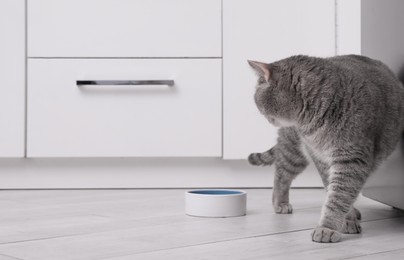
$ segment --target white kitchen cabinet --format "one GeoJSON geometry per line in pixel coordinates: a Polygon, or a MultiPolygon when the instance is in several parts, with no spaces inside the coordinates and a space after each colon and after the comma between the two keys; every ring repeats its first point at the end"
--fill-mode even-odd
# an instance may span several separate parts
{"type": "Polygon", "coordinates": [[[221,57],[221,0],[216,0],[113,0],[28,0],[28,57],[75,57],[79,58],[88,57],[221,57]]]}
{"type": "Polygon", "coordinates": [[[25,107],[24,105],[25,101],[25,0],[2,0],[0,3],[0,93],[0,157],[24,157],[24,145],[25,139],[24,135],[25,107]]]}
{"type": "Polygon", "coordinates": [[[253,0],[249,1],[237,0],[223,0],[223,71],[224,127],[223,132],[224,142],[223,159],[246,159],[249,153],[265,151],[276,143],[277,129],[269,124],[258,111],[254,103],[253,97],[256,81],[256,77],[247,63],[247,59],[262,61],[269,63],[292,55],[301,54],[320,56],[331,56],[335,54],[335,0],[329,0],[253,0]]]}
{"type": "Polygon", "coordinates": [[[28,64],[29,68],[28,83],[28,157],[132,157],[221,157],[221,61],[217,59],[30,59],[28,64]],[[112,81],[118,82],[101,82],[107,85],[94,85],[77,81],[112,81]],[[141,85],[131,85],[127,81],[140,81],[141,85]],[[161,80],[174,82],[159,85],[161,80]]]}
{"type": "MultiPolygon", "coordinates": [[[[0,188],[59,188],[208,187],[271,187],[274,167],[253,167],[244,162],[218,159],[244,159],[252,152],[264,151],[275,143],[277,132],[256,109],[253,99],[256,77],[245,60],[250,59],[270,62],[296,54],[331,56],[338,54],[361,53],[361,47],[368,48],[362,41],[372,41],[379,51],[400,48],[400,41],[384,49],[381,39],[370,40],[364,32],[385,24],[368,21],[373,12],[363,10],[363,3],[377,2],[377,0],[188,0],[4,0],[0,2],[0,30],[2,34],[0,68],[0,93],[0,157],[24,156],[24,57],[28,60],[26,147],[27,157],[36,160],[3,160],[0,166],[0,188]],[[112,86],[77,85],[77,80],[174,80],[174,86],[163,85],[147,86],[112,86]],[[28,30],[24,31],[24,1],[28,4],[26,11],[28,30]],[[199,157],[195,158],[159,158],[155,157],[199,157]],[[26,47],[23,40],[26,32],[28,37],[26,47]]],[[[293,183],[299,187],[321,186],[321,181],[313,166],[293,183]]],[[[399,12],[390,17],[385,5],[394,8],[401,0],[385,0],[380,8],[372,8],[384,13],[390,22],[398,19],[399,12]]],[[[396,23],[387,30],[379,29],[386,42],[400,34],[396,23]]],[[[400,56],[389,50],[389,57],[399,69],[400,56]]]]}

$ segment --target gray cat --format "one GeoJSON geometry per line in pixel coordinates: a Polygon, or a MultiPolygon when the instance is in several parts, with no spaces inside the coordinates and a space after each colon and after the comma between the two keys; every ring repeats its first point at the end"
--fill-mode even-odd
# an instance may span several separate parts
{"type": "Polygon", "coordinates": [[[326,200],[323,206],[319,224],[312,233],[312,240],[316,242],[337,242],[341,240],[341,233],[361,233],[360,218],[360,213],[353,205],[367,178],[384,159],[394,150],[404,131],[404,87],[393,73],[381,62],[362,56],[352,55],[327,58],[318,58],[300,55],[291,57],[269,64],[251,61],[248,62],[258,75],[258,84],[256,88],[255,101],[260,112],[275,126],[280,126],[277,144],[268,151],[261,153],[254,153],[249,156],[249,162],[254,165],[270,165],[274,163],[276,168],[272,201],[275,211],[282,214],[292,213],[292,207],[289,201],[289,190],[292,180],[308,166],[307,155],[311,157],[319,172],[327,192],[326,200]]]}

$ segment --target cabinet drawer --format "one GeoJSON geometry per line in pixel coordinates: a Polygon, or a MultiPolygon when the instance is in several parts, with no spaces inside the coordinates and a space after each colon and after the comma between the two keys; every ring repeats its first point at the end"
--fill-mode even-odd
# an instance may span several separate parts
{"type": "Polygon", "coordinates": [[[221,0],[78,0],[28,0],[28,56],[33,57],[221,57],[221,0]]]}
{"type": "Polygon", "coordinates": [[[221,156],[221,59],[30,59],[28,79],[28,109],[27,152],[29,157],[78,157],[175,156],[221,156]],[[153,80],[174,80],[173,86],[159,84],[153,80]],[[124,81],[146,81],[146,85],[131,85],[124,81]],[[97,81],[108,85],[93,85],[86,81],[97,81]],[[104,81],[122,81],[124,85],[113,85],[116,83],[104,81]]]}

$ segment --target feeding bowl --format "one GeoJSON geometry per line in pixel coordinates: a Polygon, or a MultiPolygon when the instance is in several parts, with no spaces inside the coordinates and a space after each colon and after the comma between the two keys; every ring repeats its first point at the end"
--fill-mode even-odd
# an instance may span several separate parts
{"type": "Polygon", "coordinates": [[[185,211],[187,215],[201,217],[233,217],[242,216],[246,215],[246,204],[247,192],[238,190],[216,189],[203,189],[201,190],[193,190],[185,192],[185,211]]]}

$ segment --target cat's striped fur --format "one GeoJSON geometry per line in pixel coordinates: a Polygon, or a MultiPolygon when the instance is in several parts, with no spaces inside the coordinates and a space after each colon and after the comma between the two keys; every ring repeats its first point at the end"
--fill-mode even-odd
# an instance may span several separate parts
{"type": "Polygon", "coordinates": [[[341,240],[341,233],[361,233],[359,221],[361,217],[359,211],[352,206],[368,177],[383,160],[394,150],[404,131],[404,88],[395,75],[381,62],[362,56],[349,55],[323,59],[305,56],[295,56],[269,64],[249,61],[259,76],[258,84],[255,95],[255,101],[260,112],[275,126],[280,126],[277,144],[266,152],[250,154],[249,159],[250,164],[263,166],[274,164],[276,168],[273,193],[273,205],[276,213],[292,213],[292,207],[289,201],[289,188],[294,178],[308,166],[308,156],[312,159],[318,170],[326,188],[327,194],[318,227],[312,232],[312,240],[318,242],[337,242],[341,240]]]}

